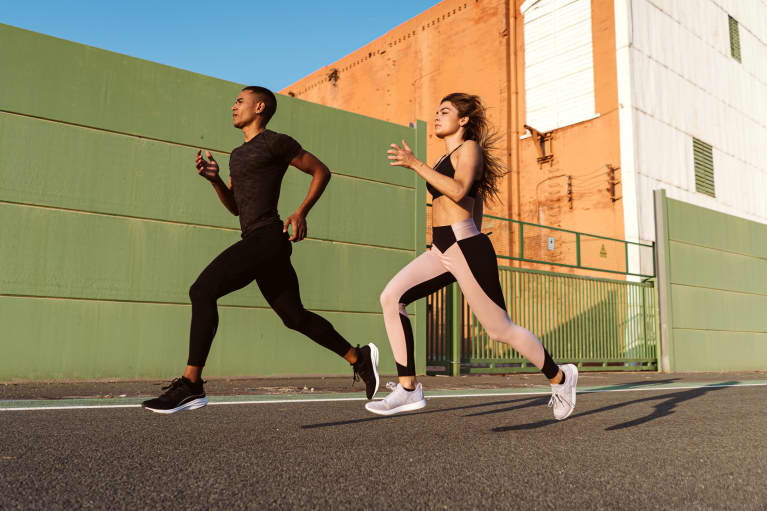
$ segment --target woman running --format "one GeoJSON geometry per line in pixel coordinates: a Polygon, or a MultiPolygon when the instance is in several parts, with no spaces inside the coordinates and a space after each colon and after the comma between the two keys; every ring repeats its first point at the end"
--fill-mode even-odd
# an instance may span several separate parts
{"type": "Polygon", "coordinates": [[[499,180],[506,172],[499,160],[491,154],[496,137],[489,129],[484,106],[478,96],[455,92],[442,99],[434,119],[436,136],[445,142],[445,154],[433,168],[415,158],[405,141],[401,147],[393,143],[388,151],[390,164],[412,169],[427,181],[427,188],[432,195],[432,247],[401,270],[387,285],[381,295],[386,330],[394,354],[399,380],[395,390],[382,400],[366,403],[366,409],[376,414],[387,415],[423,408],[426,404],[421,384],[417,382],[415,375],[413,331],[405,309],[407,305],[457,281],[472,310],[491,339],[508,344],[538,367],[552,384],[552,395],[549,405],[559,421],[572,414],[576,401],[577,367],[571,364],[557,366],[536,336],[510,321],[499,280],[496,254],[488,237],[480,232],[484,198],[497,199],[499,180]]]}

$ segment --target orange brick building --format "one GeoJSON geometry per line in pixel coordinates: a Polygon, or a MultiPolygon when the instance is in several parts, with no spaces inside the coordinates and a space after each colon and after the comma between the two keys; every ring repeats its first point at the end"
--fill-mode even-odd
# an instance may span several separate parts
{"type": "MultiPolygon", "coordinates": [[[[432,118],[442,96],[457,91],[481,95],[489,109],[489,119],[503,137],[499,149],[510,171],[502,187],[500,203],[486,206],[486,214],[624,239],[624,213],[621,199],[618,91],[613,0],[445,0],[354,52],[283,89],[280,93],[401,124],[425,119],[428,126],[428,159],[430,164],[444,152],[444,144],[433,135],[432,118]]],[[[573,234],[527,227],[524,233],[525,256],[548,261],[569,262],[574,260],[575,239],[573,234]]],[[[622,270],[625,262],[622,245],[582,239],[583,264],[622,270]]],[[[488,219],[481,230],[491,232],[498,254],[519,255],[518,229],[506,222],[488,219]]],[[[390,141],[382,141],[382,159],[390,141]]]]}

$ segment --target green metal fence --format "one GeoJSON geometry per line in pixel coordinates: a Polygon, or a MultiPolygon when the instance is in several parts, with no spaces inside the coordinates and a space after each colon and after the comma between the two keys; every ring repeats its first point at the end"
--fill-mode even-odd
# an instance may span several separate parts
{"type": "MultiPolygon", "coordinates": [[[[581,370],[657,370],[657,327],[655,281],[635,282],[604,279],[520,268],[500,267],[499,272],[510,318],[515,323],[528,329],[538,336],[556,361],[576,363],[581,370]]],[[[427,370],[431,373],[499,373],[537,371],[535,367],[509,346],[490,339],[473,314],[456,283],[427,297],[427,370]]]]}
{"type": "MultiPolygon", "coordinates": [[[[513,239],[518,240],[517,255],[499,256],[499,260],[512,260],[630,276],[627,281],[507,266],[499,266],[499,275],[510,320],[536,334],[557,363],[569,362],[577,364],[581,370],[658,370],[657,307],[654,260],[654,246],[485,215],[487,219],[501,220],[515,230],[513,239]],[[617,256],[612,260],[600,261],[589,252],[603,253],[608,250],[617,256]],[[553,254],[551,249],[565,245],[566,249],[553,254]],[[599,240],[599,245],[589,245],[587,240],[599,240]],[[645,277],[640,283],[637,277],[645,277]]],[[[427,297],[427,372],[434,374],[531,372],[539,370],[509,346],[490,339],[471,311],[456,283],[427,297]]]]}

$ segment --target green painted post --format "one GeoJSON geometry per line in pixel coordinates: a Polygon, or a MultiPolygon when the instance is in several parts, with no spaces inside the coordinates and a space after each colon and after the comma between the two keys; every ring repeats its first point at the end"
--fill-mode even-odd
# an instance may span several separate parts
{"type": "Polygon", "coordinates": [[[656,273],[658,281],[659,299],[659,326],[658,359],[660,368],[664,372],[673,372],[675,363],[673,353],[673,329],[671,285],[671,272],[669,230],[668,207],[665,190],[654,190],[656,239],[656,273]]]}
{"type": "MultiPolygon", "coordinates": [[[[426,250],[426,183],[417,173],[413,173],[415,187],[414,208],[414,251],[416,257],[426,250]]],[[[416,370],[416,374],[425,374],[427,354],[426,349],[426,300],[417,300],[415,306],[416,325],[414,333],[416,370]]],[[[420,120],[415,123],[415,156],[422,161],[426,161],[427,157],[426,143],[427,137],[427,127],[425,122],[420,120]]]]}
{"type": "Polygon", "coordinates": [[[451,344],[452,348],[451,369],[451,376],[460,376],[461,350],[462,328],[462,317],[461,296],[460,289],[457,283],[453,283],[448,287],[451,297],[450,303],[451,315],[451,344]]]}
{"type": "Polygon", "coordinates": [[[660,301],[659,296],[661,284],[656,276],[654,290],[654,304],[653,304],[655,313],[654,318],[655,340],[655,344],[653,352],[656,358],[657,372],[663,372],[661,361],[660,363],[661,357],[660,324],[659,317],[660,319],[660,311],[659,307],[660,301]]]}

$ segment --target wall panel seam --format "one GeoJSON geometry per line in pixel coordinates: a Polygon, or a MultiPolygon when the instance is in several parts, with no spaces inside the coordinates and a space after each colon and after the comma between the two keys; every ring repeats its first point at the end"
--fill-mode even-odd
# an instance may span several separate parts
{"type": "Polygon", "coordinates": [[[767,256],[763,257],[751,254],[718,248],[712,247],[705,245],[698,244],[693,242],[680,240],[672,238],[670,238],[670,242],[676,243],[682,245],[705,249],[709,250],[733,255],[737,255],[753,259],[767,261],[767,256]]]}
{"type": "MultiPolygon", "coordinates": [[[[77,297],[50,296],[17,294],[10,294],[0,293],[0,298],[16,298],[27,299],[72,302],[91,302],[121,304],[152,305],[191,307],[191,303],[187,302],[173,302],[151,301],[120,299],[77,297]]],[[[324,313],[339,313],[348,314],[371,315],[379,316],[383,314],[381,311],[357,311],[342,309],[332,309],[306,308],[310,311],[324,313]]],[[[261,306],[257,305],[250,306],[246,305],[224,304],[218,303],[217,307],[228,309],[261,310],[273,311],[273,309],[268,305],[261,306]]]]}
{"type": "Polygon", "coordinates": [[[693,331],[710,332],[726,332],[740,334],[763,334],[767,335],[767,331],[741,330],[722,329],[704,328],[699,328],[677,327],[676,326],[672,329],[677,330],[693,331]]]}
{"type": "MultiPolygon", "coordinates": [[[[86,129],[106,133],[114,134],[136,139],[152,141],[174,146],[185,147],[192,149],[199,149],[201,145],[191,145],[180,142],[139,135],[134,133],[126,132],[88,125],[76,123],[59,119],[47,118],[23,113],[0,109],[0,113],[16,116],[40,120],[56,124],[86,129]]],[[[206,149],[219,153],[228,155],[232,152],[228,150],[215,149],[209,146],[206,149]]]]}
{"type": "Polygon", "coordinates": [[[697,289],[702,289],[711,291],[728,293],[741,295],[767,297],[767,294],[749,292],[745,291],[741,291],[733,290],[722,288],[715,288],[704,286],[689,284],[682,283],[676,282],[672,280],[670,285],[675,286],[697,289]]]}
{"type": "MultiPolygon", "coordinates": [[[[210,147],[198,145],[193,145],[151,137],[142,136],[140,135],[70,122],[57,119],[53,119],[0,109],[0,113],[21,117],[39,120],[60,125],[79,128],[131,138],[139,140],[145,140],[160,143],[167,145],[188,148],[196,150],[201,148],[205,148],[214,152],[228,156],[232,155],[230,150],[215,149],[210,147]]],[[[410,190],[416,190],[413,186],[406,185],[373,179],[347,173],[343,171],[331,170],[331,175],[379,184],[410,190]]]]}
{"type": "MultiPolygon", "coordinates": [[[[0,200],[0,205],[4,204],[23,207],[48,210],[113,218],[182,226],[236,233],[241,233],[240,228],[216,226],[177,221],[108,213],[83,210],[78,210],[54,206],[42,205],[0,200]]],[[[325,243],[352,246],[366,247],[408,253],[414,253],[413,249],[370,244],[366,243],[356,243],[308,236],[303,239],[325,243]]]]}

